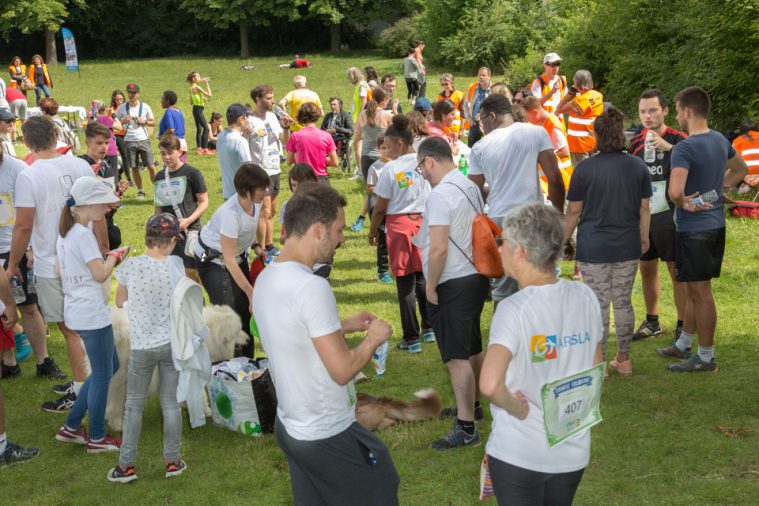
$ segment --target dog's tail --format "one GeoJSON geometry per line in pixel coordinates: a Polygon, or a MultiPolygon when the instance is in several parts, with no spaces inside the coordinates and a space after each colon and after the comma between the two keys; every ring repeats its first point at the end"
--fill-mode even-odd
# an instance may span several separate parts
{"type": "Polygon", "coordinates": [[[419,421],[433,418],[438,416],[443,408],[443,402],[439,395],[435,390],[430,388],[416,392],[415,395],[418,398],[408,403],[393,399],[388,402],[383,402],[386,408],[386,417],[398,421],[419,421]]]}

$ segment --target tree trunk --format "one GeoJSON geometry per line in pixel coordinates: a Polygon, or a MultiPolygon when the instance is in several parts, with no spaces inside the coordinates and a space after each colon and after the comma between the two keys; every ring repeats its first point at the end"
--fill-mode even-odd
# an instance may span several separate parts
{"type": "Polygon", "coordinates": [[[330,52],[336,53],[340,51],[341,47],[341,34],[340,25],[341,24],[338,23],[330,25],[330,52]]]}
{"type": "Polygon", "coordinates": [[[239,27],[240,29],[240,45],[241,57],[246,58],[250,57],[249,39],[247,27],[244,23],[240,23],[239,27]]]}
{"type": "Polygon", "coordinates": [[[48,66],[54,66],[58,64],[57,54],[56,37],[55,39],[56,32],[49,29],[45,29],[45,49],[46,57],[45,59],[48,66]]]}

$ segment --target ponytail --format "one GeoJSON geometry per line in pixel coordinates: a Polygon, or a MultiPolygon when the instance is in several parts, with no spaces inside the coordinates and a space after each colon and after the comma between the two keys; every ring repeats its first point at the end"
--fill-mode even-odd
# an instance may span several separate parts
{"type": "Polygon", "coordinates": [[[70,197],[66,202],[64,206],[61,211],[61,215],[59,223],[59,233],[61,237],[65,238],[68,233],[73,227],[76,223],[76,217],[73,208],[75,204],[74,199],[70,197]]]}
{"type": "Polygon", "coordinates": [[[381,89],[377,89],[373,94],[373,98],[367,103],[365,107],[366,121],[368,126],[373,127],[377,127],[377,112],[379,109],[379,103],[386,99],[386,94],[381,89]]]}

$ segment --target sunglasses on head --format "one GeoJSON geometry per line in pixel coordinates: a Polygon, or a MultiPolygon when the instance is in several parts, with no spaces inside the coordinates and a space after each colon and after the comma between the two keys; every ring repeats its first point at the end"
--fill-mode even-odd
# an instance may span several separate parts
{"type": "Polygon", "coordinates": [[[560,67],[561,63],[562,62],[554,62],[552,63],[546,63],[547,66],[554,67],[560,67]]]}

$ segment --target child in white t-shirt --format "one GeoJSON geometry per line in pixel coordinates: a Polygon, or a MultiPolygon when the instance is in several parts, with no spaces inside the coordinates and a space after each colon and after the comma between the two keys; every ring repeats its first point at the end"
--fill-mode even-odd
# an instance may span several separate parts
{"type": "Polygon", "coordinates": [[[75,180],[70,190],[71,195],[61,213],[59,235],[56,246],[57,264],[61,279],[64,296],[64,323],[81,336],[93,371],[83,384],[65,424],[60,428],[55,437],[58,441],[86,445],[88,454],[119,450],[120,444],[118,439],[106,433],[105,420],[106,401],[111,378],[119,367],[110,315],[102,283],[107,279],[116,265],[128,254],[129,248],[109,251],[104,261],[97,241],[90,227],[94,221],[102,221],[112,205],[119,201],[110,184],[93,176],[83,176],[75,180]],[[85,413],[89,414],[89,437],[82,423],[85,413]]]}
{"type": "Polygon", "coordinates": [[[187,467],[179,456],[182,421],[177,395],[179,373],[174,366],[171,345],[171,335],[170,304],[174,287],[185,274],[182,258],[171,256],[180,232],[178,219],[170,213],[161,213],[151,217],[146,224],[146,254],[130,259],[114,273],[118,283],[116,295],[116,305],[121,308],[126,304],[131,333],[131,348],[128,366],[127,395],[119,463],[107,475],[108,481],[126,483],[138,479],[134,467],[137,455],[137,444],[140,436],[143,410],[154,369],[158,366],[160,382],[160,398],[163,414],[163,453],[167,478],[181,474],[187,467]]]}
{"type": "MultiPolygon", "coordinates": [[[[367,175],[368,214],[370,218],[377,199],[377,197],[374,193],[374,188],[379,180],[379,176],[383,167],[391,160],[387,154],[388,146],[384,142],[384,134],[380,134],[377,138],[377,148],[380,153],[380,159],[374,162],[369,168],[367,175]]],[[[377,273],[378,281],[382,283],[392,283],[392,278],[389,270],[389,266],[385,226],[384,219],[378,228],[377,247],[377,273]]]]}

